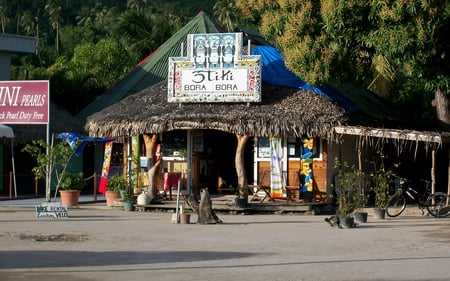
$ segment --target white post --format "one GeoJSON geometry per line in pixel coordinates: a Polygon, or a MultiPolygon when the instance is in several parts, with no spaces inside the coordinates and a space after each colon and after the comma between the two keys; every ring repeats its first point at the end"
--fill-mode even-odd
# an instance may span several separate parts
{"type": "Polygon", "coordinates": [[[15,194],[16,199],[17,197],[17,192],[16,175],[15,166],[14,151],[14,147],[13,138],[11,138],[11,145],[12,161],[13,177],[14,188],[15,194]]]}
{"type": "Polygon", "coordinates": [[[188,196],[192,191],[192,164],[193,158],[192,160],[193,144],[193,135],[192,130],[188,130],[187,133],[187,156],[186,154],[187,160],[187,172],[186,170],[187,176],[187,187],[186,185],[187,190],[186,192],[188,196]]]}
{"type": "MultiPolygon", "coordinates": [[[[180,221],[179,217],[180,199],[181,186],[181,182],[183,178],[183,173],[181,173],[181,176],[179,180],[178,181],[177,193],[176,210],[176,223],[178,224],[180,221]]],[[[168,188],[172,188],[171,186],[168,188]]]]}
{"type": "MultiPolygon", "coordinates": [[[[48,163],[46,169],[46,179],[45,177],[46,185],[46,202],[50,202],[51,200],[51,163],[48,163]]],[[[49,156],[50,150],[49,143],[50,145],[50,136],[49,123],[47,123],[46,128],[47,133],[46,150],[47,157],[49,156]]]]}

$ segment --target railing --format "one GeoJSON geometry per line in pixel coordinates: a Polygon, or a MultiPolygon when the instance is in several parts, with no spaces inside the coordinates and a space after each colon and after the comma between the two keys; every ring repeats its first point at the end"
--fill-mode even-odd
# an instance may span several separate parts
{"type": "MultiPolygon", "coordinates": [[[[9,172],[8,198],[11,199],[16,198],[18,197],[17,192],[14,187],[14,176],[12,171],[9,172]]],[[[98,190],[97,185],[97,180],[98,176],[95,172],[89,177],[84,179],[87,180],[93,179],[93,201],[97,201],[98,190]]],[[[39,196],[39,180],[35,176],[34,181],[34,192],[35,196],[39,196]]]]}

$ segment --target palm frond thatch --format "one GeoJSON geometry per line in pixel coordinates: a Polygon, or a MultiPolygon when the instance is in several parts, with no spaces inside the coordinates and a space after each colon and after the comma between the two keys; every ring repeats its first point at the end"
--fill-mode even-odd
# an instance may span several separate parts
{"type": "Polygon", "coordinates": [[[125,136],[154,133],[159,133],[179,129],[213,129],[235,134],[263,137],[278,136],[304,136],[328,138],[332,137],[332,128],[345,122],[347,118],[343,109],[338,106],[325,97],[313,92],[292,88],[264,85],[262,95],[262,102],[246,104],[238,103],[203,103],[181,104],[167,103],[167,81],[163,81],[124,99],[116,104],[88,117],[85,129],[92,136],[125,136]]]}

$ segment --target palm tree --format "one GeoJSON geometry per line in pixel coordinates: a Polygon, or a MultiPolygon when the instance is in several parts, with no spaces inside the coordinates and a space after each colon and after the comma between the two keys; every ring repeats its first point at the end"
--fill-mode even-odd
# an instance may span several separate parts
{"type": "Polygon", "coordinates": [[[82,26],[91,26],[93,23],[95,19],[95,7],[93,8],[92,9],[86,6],[83,6],[80,11],[79,15],[77,17],[76,15],[77,25],[82,26]]]}
{"type": "Polygon", "coordinates": [[[226,27],[227,31],[229,32],[233,31],[239,18],[240,11],[239,10],[236,6],[235,0],[218,0],[215,5],[214,4],[213,11],[214,15],[221,24],[226,27]]]}
{"type": "Polygon", "coordinates": [[[109,8],[104,6],[100,3],[96,3],[93,8],[83,7],[80,12],[76,18],[77,22],[77,25],[92,28],[99,39],[112,30],[110,29],[111,25],[116,22],[115,21],[120,13],[116,7],[109,8]]]}
{"type": "Polygon", "coordinates": [[[106,30],[117,17],[119,13],[115,7],[108,8],[103,6],[99,6],[96,8],[95,15],[95,22],[97,29],[101,30],[106,28],[106,30]]]}
{"type": "Polygon", "coordinates": [[[374,56],[372,60],[372,64],[374,71],[375,76],[372,81],[368,87],[368,89],[383,97],[387,99],[391,99],[392,89],[393,89],[396,77],[396,72],[394,68],[387,58],[381,54],[377,54],[379,55],[374,56]]]}
{"type": "Polygon", "coordinates": [[[7,13],[7,8],[1,5],[0,6],[0,18],[2,30],[3,35],[5,33],[5,29],[7,20],[6,11],[7,13]]]}
{"type": "Polygon", "coordinates": [[[144,6],[147,4],[147,0],[127,0],[127,8],[130,10],[142,11],[144,6]]]}
{"type": "Polygon", "coordinates": [[[24,29],[27,35],[33,35],[34,32],[36,32],[35,36],[36,35],[37,37],[37,17],[33,17],[33,16],[30,10],[26,10],[20,19],[21,19],[21,23],[20,24],[24,29]]]}
{"type": "Polygon", "coordinates": [[[46,12],[49,17],[49,21],[52,27],[56,32],[56,49],[58,53],[59,51],[59,29],[62,22],[62,8],[59,3],[59,0],[48,0],[48,1],[44,8],[46,12]]]}
{"type": "Polygon", "coordinates": [[[131,48],[143,57],[147,55],[158,47],[170,37],[172,30],[170,17],[159,12],[159,13],[140,12],[135,10],[131,10],[119,16],[116,31],[120,37],[128,38],[131,48]]]}

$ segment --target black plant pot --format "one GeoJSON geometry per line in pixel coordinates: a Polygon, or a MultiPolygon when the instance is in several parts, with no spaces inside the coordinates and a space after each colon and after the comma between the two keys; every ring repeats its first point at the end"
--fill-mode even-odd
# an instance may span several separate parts
{"type": "Polygon", "coordinates": [[[375,208],[373,209],[374,213],[374,217],[378,219],[385,219],[385,209],[377,208],[375,208]]]}
{"type": "Polygon", "coordinates": [[[235,201],[235,205],[238,207],[243,208],[247,207],[247,199],[245,198],[236,198],[235,201]]]}
{"type": "Polygon", "coordinates": [[[367,223],[368,213],[366,212],[356,212],[354,213],[355,219],[355,221],[362,223],[367,223]]]}
{"type": "Polygon", "coordinates": [[[351,228],[355,227],[354,218],[355,217],[341,217],[340,220],[340,224],[342,228],[351,228]]]}

